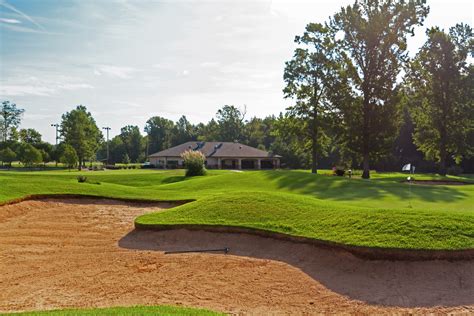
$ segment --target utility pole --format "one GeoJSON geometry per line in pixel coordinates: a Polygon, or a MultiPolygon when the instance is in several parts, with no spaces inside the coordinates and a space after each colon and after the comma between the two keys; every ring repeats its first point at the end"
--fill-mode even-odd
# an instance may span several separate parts
{"type": "Polygon", "coordinates": [[[58,130],[60,125],[56,123],[57,124],[51,124],[52,127],[55,127],[55,134],[56,146],[58,145],[58,141],[59,137],[58,134],[58,130]]]}
{"type": "Polygon", "coordinates": [[[107,138],[107,144],[106,142],[107,150],[107,154],[106,163],[107,161],[106,165],[110,164],[109,163],[109,131],[112,129],[109,127],[102,127],[103,130],[106,130],[107,138]]]}

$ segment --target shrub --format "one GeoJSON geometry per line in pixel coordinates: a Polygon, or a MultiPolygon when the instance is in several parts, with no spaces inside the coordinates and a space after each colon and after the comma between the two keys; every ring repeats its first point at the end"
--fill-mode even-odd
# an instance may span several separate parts
{"type": "Polygon", "coordinates": [[[334,170],[334,175],[339,176],[344,176],[345,172],[345,168],[342,166],[336,166],[334,170]]]}
{"type": "Polygon", "coordinates": [[[63,151],[63,152],[60,158],[60,162],[65,164],[68,168],[70,171],[70,169],[75,167],[78,163],[78,157],[76,152],[74,148],[70,145],[65,145],[63,151]]]}
{"type": "Polygon", "coordinates": [[[20,162],[26,166],[27,167],[32,167],[34,164],[43,162],[42,161],[42,156],[40,151],[30,144],[26,143],[22,145],[20,151],[20,162]]]}
{"type": "Polygon", "coordinates": [[[458,165],[454,165],[447,168],[447,174],[457,176],[463,173],[463,169],[459,166],[458,165]]]}
{"type": "Polygon", "coordinates": [[[80,176],[77,176],[77,179],[79,183],[85,183],[87,180],[87,176],[82,175],[78,175],[80,176]]]}
{"type": "Polygon", "coordinates": [[[186,171],[186,176],[200,176],[205,175],[206,171],[204,164],[205,164],[205,156],[201,153],[202,152],[189,150],[184,152],[181,156],[182,157],[184,161],[184,165],[187,170],[186,171]]]}
{"type": "Polygon", "coordinates": [[[6,149],[0,150],[0,161],[2,161],[2,165],[4,163],[8,163],[10,167],[11,165],[11,163],[15,160],[17,156],[15,152],[8,147],[4,148],[6,149]]]}

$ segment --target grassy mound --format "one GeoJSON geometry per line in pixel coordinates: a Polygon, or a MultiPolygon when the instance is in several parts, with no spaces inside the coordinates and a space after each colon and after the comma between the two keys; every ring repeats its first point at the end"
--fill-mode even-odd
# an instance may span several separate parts
{"type": "MultiPolygon", "coordinates": [[[[144,225],[200,224],[233,226],[258,229],[360,246],[417,249],[434,249],[445,250],[474,248],[474,185],[450,186],[409,185],[402,182],[407,176],[400,173],[374,174],[371,180],[351,179],[330,176],[326,174],[314,175],[306,171],[264,171],[235,173],[226,171],[210,170],[207,176],[186,178],[183,170],[120,170],[89,172],[48,171],[36,172],[0,171],[0,203],[33,194],[80,194],[115,198],[161,200],[197,200],[188,204],[156,214],[151,214],[138,218],[137,222],[144,225]],[[86,175],[90,180],[102,184],[78,183],[76,177],[81,174],[86,175]]],[[[442,177],[426,174],[416,174],[414,178],[474,182],[471,176],[457,177],[442,177]]]]}
{"type": "Polygon", "coordinates": [[[116,316],[125,315],[154,315],[167,316],[190,315],[206,316],[223,315],[223,314],[202,309],[187,308],[168,306],[136,306],[132,307],[120,307],[106,308],[84,309],[74,309],[60,310],[44,311],[32,312],[16,313],[12,315],[36,316],[43,315],[73,316],[78,315],[112,315],[116,316]]]}
{"type": "Polygon", "coordinates": [[[285,193],[254,192],[250,193],[236,193],[220,194],[162,212],[146,214],[137,218],[136,222],[142,227],[147,227],[185,224],[227,226],[251,228],[328,241],[351,245],[386,248],[421,249],[463,249],[474,248],[474,214],[460,211],[443,212],[439,211],[370,209],[337,204],[308,197],[285,193]]]}

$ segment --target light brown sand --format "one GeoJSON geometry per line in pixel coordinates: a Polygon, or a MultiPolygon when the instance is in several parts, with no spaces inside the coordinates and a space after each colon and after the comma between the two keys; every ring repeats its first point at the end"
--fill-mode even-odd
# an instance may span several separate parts
{"type": "Polygon", "coordinates": [[[94,307],[167,304],[201,307],[232,313],[255,314],[372,313],[474,313],[474,261],[448,262],[444,261],[402,262],[378,261],[364,261],[344,252],[321,249],[314,246],[248,235],[179,230],[155,232],[133,230],[133,220],[137,215],[157,209],[157,206],[132,204],[113,200],[58,200],[28,201],[0,207],[0,312],[78,307],[94,307]],[[164,255],[164,250],[230,247],[230,254],[186,254],[164,255]]]}

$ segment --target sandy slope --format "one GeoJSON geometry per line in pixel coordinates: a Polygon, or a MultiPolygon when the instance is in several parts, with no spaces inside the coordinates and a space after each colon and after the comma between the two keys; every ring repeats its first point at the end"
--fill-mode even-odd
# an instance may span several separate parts
{"type": "Polygon", "coordinates": [[[202,307],[226,312],[250,314],[312,314],[317,312],[346,313],[465,312],[474,314],[474,261],[452,262],[442,261],[409,262],[365,261],[346,253],[320,249],[313,246],[248,235],[179,230],[159,232],[133,231],[133,220],[135,216],[170,205],[132,204],[118,201],[62,199],[61,200],[28,201],[0,207],[0,311],[32,310],[71,307],[146,305],[166,304],[202,307]],[[165,255],[162,251],[230,246],[230,254],[191,254],[165,255]]]}

